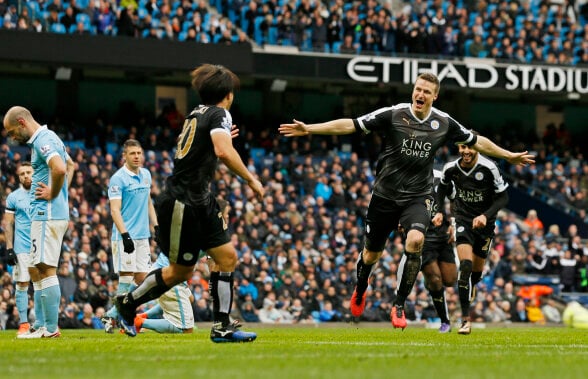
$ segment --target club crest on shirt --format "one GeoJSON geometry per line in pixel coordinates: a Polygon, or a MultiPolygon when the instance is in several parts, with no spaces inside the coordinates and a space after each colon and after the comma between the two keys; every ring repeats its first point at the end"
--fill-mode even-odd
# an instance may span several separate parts
{"type": "Polygon", "coordinates": [[[437,130],[438,129],[440,125],[438,121],[437,120],[433,120],[430,125],[433,130],[437,130]]]}
{"type": "Polygon", "coordinates": [[[47,155],[51,149],[50,145],[44,145],[40,147],[40,150],[43,155],[47,155]]]}
{"type": "Polygon", "coordinates": [[[477,172],[474,177],[475,177],[476,180],[480,181],[484,179],[484,174],[481,172],[477,172]]]}
{"type": "Polygon", "coordinates": [[[193,258],[193,254],[188,252],[183,254],[183,258],[185,261],[189,261],[193,258]]]}
{"type": "Polygon", "coordinates": [[[457,232],[461,232],[460,233],[464,231],[465,230],[464,226],[460,226],[457,228],[457,232]]]}

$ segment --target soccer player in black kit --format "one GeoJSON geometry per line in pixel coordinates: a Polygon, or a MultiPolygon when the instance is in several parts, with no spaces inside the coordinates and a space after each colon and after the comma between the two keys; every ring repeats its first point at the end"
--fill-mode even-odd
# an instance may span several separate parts
{"type": "Polygon", "coordinates": [[[432,107],[433,101],[437,99],[440,86],[438,78],[433,73],[424,73],[419,75],[413,87],[412,102],[383,108],[355,119],[340,119],[309,125],[297,120],[290,124],[281,124],[278,131],[287,138],[314,134],[337,135],[351,134],[358,131],[365,133],[377,132],[383,135],[384,145],[378,159],[376,178],[366,218],[366,241],[357,263],[357,283],[351,299],[351,313],[358,318],[365,309],[366,291],[371,273],[381,255],[390,234],[400,223],[406,232],[405,249],[406,261],[391,313],[391,320],[394,327],[403,329],[407,326],[404,309],[405,301],[413,287],[421,266],[421,253],[424,241],[424,235],[431,221],[432,187],[433,178],[432,174],[435,152],[449,141],[458,142],[468,145],[485,154],[505,159],[514,164],[526,165],[534,162],[533,157],[526,152],[514,153],[499,147],[484,136],[476,136],[447,114],[432,107]]]}
{"type": "Polygon", "coordinates": [[[458,283],[458,289],[462,314],[462,324],[458,331],[459,334],[471,334],[471,323],[469,317],[470,306],[476,284],[481,280],[483,268],[494,237],[495,222],[498,211],[508,204],[507,184],[503,179],[495,163],[475,150],[464,144],[459,144],[459,153],[461,157],[454,161],[448,163],[444,166],[437,192],[438,201],[443,201],[448,192],[451,185],[455,188],[455,200],[454,210],[456,222],[456,245],[460,263],[458,283]]]}
{"type": "MultiPolygon", "coordinates": [[[[422,252],[422,263],[421,270],[425,278],[425,285],[433,301],[433,304],[441,321],[439,332],[443,333],[447,333],[451,331],[451,326],[449,318],[445,294],[445,287],[454,287],[457,277],[457,272],[455,255],[453,247],[453,227],[449,218],[444,209],[446,205],[438,200],[435,194],[439,184],[442,173],[438,170],[434,170],[434,188],[433,193],[436,199],[432,208],[433,220],[425,235],[425,240],[422,252]]],[[[444,189],[445,193],[452,193],[449,181],[444,189]]]]}
{"type": "Polygon", "coordinates": [[[217,202],[210,189],[219,159],[230,169],[245,181],[262,201],[264,193],[263,186],[246,167],[232,144],[232,118],[229,110],[234,98],[234,89],[238,87],[240,81],[235,74],[223,66],[205,64],[192,71],[192,85],[198,93],[203,104],[195,108],[186,118],[178,141],[173,172],[166,182],[166,187],[158,199],[156,207],[159,223],[159,244],[164,254],[169,257],[170,265],[151,272],[139,287],[129,293],[117,296],[114,302],[121,316],[121,325],[128,336],[135,336],[134,317],[138,306],[150,300],[157,298],[175,285],[191,278],[201,250],[214,259],[218,272],[211,273],[210,283],[213,302],[213,324],[210,337],[213,342],[248,342],[256,339],[256,333],[238,331],[239,324],[229,320],[233,295],[233,277],[237,259],[236,251],[231,243],[227,225],[217,202]]]}

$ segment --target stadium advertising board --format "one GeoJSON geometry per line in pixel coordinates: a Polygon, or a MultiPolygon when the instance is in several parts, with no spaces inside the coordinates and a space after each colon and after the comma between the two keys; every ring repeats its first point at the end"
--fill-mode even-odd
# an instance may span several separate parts
{"type": "Polygon", "coordinates": [[[564,92],[584,94],[588,94],[588,69],[573,67],[523,65],[513,64],[495,64],[493,60],[479,59],[466,59],[462,61],[449,61],[368,56],[358,56],[349,60],[346,67],[347,74],[353,81],[369,83],[390,83],[399,81],[403,84],[412,84],[420,73],[428,71],[436,73],[444,84],[449,83],[459,87],[475,89],[500,88],[510,91],[514,90],[552,92],[564,92]]]}

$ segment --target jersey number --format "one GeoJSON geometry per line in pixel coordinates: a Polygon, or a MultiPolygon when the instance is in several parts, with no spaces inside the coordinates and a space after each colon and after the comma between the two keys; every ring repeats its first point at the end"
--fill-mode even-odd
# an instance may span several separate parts
{"type": "Polygon", "coordinates": [[[197,124],[196,117],[188,120],[187,119],[184,123],[182,131],[178,139],[178,144],[175,156],[176,159],[181,159],[185,157],[190,150],[191,147],[194,140],[197,124]]]}
{"type": "Polygon", "coordinates": [[[482,251],[488,251],[491,243],[492,241],[492,239],[491,238],[487,238],[483,246],[482,247],[482,251]]]}

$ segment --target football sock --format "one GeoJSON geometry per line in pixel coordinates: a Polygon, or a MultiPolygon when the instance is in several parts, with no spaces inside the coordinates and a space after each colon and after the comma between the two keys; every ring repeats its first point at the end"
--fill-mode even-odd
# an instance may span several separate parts
{"type": "Polygon", "coordinates": [[[183,330],[170,323],[167,319],[145,319],[142,324],[142,328],[153,330],[159,333],[183,333],[183,330]]]}
{"type": "Polygon", "coordinates": [[[33,325],[33,329],[37,329],[44,326],[44,316],[42,298],[42,290],[41,281],[33,282],[34,294],[33,296],[34,302],[35,321],[33,325]]]}
{"type": "Polygon", "coordinates": [[[24,323],[28,322],[28,286],[23,286],[17,285],[15,293],[15,301],[19,316],[19,323],[24,323]]]}
{"type": "Polygon", "coordinates": [[[471,275],[471,280],[472,286],[474,286],[481,281],[482,277],[482,272],[472,272],[471,275]]]}
{"type": "Polygon", "coordinates": [[[356,267],[357,276],[357,280],[356,289],[358,297],[360,298],[366,290],[369,284],[369,278],[371,274],[373,268],[376,264],[366,264],[363,260],[363,250],[359,256],[356,267]]]}
{"type": "Polygon", "coordinates": [[[471,282],[472,270],[472,260],[464,260],[460,262],[458,285],[458,290],[460,301],[461,308],[462,312],[462,317],[469,317],[470,300],[472,293],[471,294],[472,288],[471,282]]]}
{"type": "Polygon", "coordinates": [[[162,269],[160,268],[149,273],[143,282],[133,291],[129,293],[127,297],[128,301],[128,306],[134,308],[149,301],[157,298],[170,289],[171,287],[167,286],[162,277],[162,269]]]}
{"type": "Polygon", "coordinates": [[[442,289],[438,291],[429,291],[435,308],[438,315],[443,323],[449,323],[448,311],[446,301],[445,295],[445,291],[446,290],[442,289]]]}
{"type": "Polygon", "coordinates": [[[412,290],[421,267],[421,254],[409,252],[405,251],[406,260],[400,281],[397,291],[397,296],[393,304],[396,305],[404,306],[406,299],[412,290]]]}
{"type": "MultiPolygon", "coordinates": [[[[130,292],[130,288],[132,280],[133,280],[133,276],[120,276],[119,280],[119,284],[116,293],[117,295],[125,293],[130,292]]],[[[115,306],[112,306],[106,314],[105,314],[107,317],[118,318],[119,315],[117,310],[115,306]]]]}
{"type": "Polygon", "coordinates": [[[61,293],[58,279],[56,275],[47,277],[41,280],[41,284],[42,288],[41,293],[42,305],[43,303],[44,323],[49,333],[52,333],[56,331],[58,327],[59,305],[60,305],[61,293]]]}
{"type": "Polygon", "coordinates": [[[160,305],[158,303],[144,313],[148,314],[147,315],[147,319],[157,319],[162,317],[163,313],[163,311],[160,305]]]}
{"type": "Polygon", "coordinates": [[[229,324],[230,320],[229,316],[231,309],[233,297],[233,278],[234,276],[232,272],[212,272],[210,279],[212,286],[211,292],[213,304],[213,320],[216,322],[221,322],[224,327],[229,324]]]}

